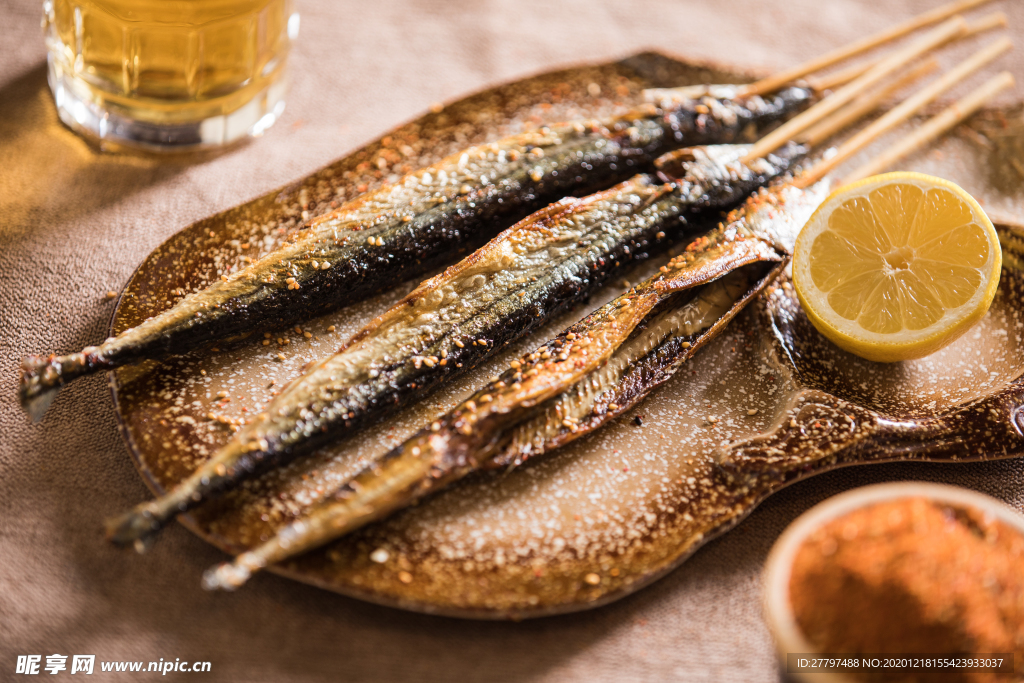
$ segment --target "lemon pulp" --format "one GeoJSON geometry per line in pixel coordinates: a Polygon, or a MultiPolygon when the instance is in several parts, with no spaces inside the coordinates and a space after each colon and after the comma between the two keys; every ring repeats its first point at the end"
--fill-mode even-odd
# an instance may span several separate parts
{"type": "Polygon", "coordinates": [[[837,189],[814,214],[797,238],[793,264],[794,282],[802,306],[815,327],[838,346],[867,359],[886,362],[920,357],[935,351],[959,337],[985,314],[997,290],[1002,257],[995,229],[979,205],[967,192],[949,181],[917,173],[898,172],[875,176],[837,189]]]}

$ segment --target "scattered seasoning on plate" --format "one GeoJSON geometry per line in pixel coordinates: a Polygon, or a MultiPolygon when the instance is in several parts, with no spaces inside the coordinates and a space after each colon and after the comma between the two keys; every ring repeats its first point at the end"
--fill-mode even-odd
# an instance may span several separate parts
{"type": "MultiPolygon", "coordinates": [[[[833,520],[812,533],[796,552],[788,587],[796,621],[809,642],[821,653],[1014,653],[1017,676],[1024,670],[1024,533],[974,508],[960,507],[920,497],[910,497],[865,507],[833,520]]],[[[955,680],[974,681],[1000,680],[999,674],[971,672],[955,680]]]]}

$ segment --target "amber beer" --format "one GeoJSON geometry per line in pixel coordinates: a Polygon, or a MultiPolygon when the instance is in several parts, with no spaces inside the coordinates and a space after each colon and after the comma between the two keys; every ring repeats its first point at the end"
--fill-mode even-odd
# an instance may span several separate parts
{"type": "Polygon", "coordinates": [[[221,145],[248,135],[258,135],[274,122],[284,108],[284,76],[289,45],[298,33],[298,15],[293,12],[291,0],[47,0],[44,4],[44,25],[49,53],[49,80],[61,119],[72,128],[103,141],[162,150],[221,145]]]}

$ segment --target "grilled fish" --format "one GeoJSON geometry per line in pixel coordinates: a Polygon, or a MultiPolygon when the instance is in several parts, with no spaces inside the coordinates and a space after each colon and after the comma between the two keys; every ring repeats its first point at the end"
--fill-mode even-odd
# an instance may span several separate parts
{"type": "Polygon", "coordinates": [[[230,487],[271,462],[307,451],[419,398],[450,377],[470,369],[501,348],[586,297],[627,263],[644,259],[685,230],[691,219],[702,211],[734,205],[758,187],[779,176],[806,153],[804,146],[788,145],[777,154],[744,165],[738,161],[749,148],[740,144],[684,149],[665,160],[665,169],[681,163],[686,173],[676,182],[664,182],[644,173],[605,191],[581,199],[565,198],[515,225],[461,262],[423,284],[352,337],[337,354],[318,363],[283,390],[258,417],[174,490],[108,523],[108,538],[119,544],[135,543],[151,535],[173,516],[230,487]]]}
{"type": "Polygon", "coordinates": [[[205,587],[234,589],[260,568],[319,546],[408,505],[475,471],[516,466],[592,431],[625,412],[666,381],[783,270],[799,229],[828,194],[827,180],[802,191],[787,183],[755,195],[712,232],[696,240],[651,278],[581,320],[528,355],[512,362],[508,370],[441,418],[360,472],[309,514],[287,526],[266,543],[206,573],[205,587]]]}
{"type": "Polygon", "coordinates": [[[800,109],[812,98],[807,89],[789,88],[769,98],[721,99],[707,94],[693,99],[666,101],[666,108],[653,105],[609,121],[552,126],[467,150],[356,199],[314,220],[291,240],[254,263],[188,295],[166,311],[102,343],[65,356],[29,356],[23,361],[20,382],[20,403],[33,419],[40,420],[62,385],[80,376],[143,360],[187,352],[212,341],[243,337],[267,328],[286,326],[326,313],[447,263],[460,247],[481,244],[501,228],[568,194],[582,194],[630,178],[666,151],[688,145],[731,142],[756,135],[800,109]]]}

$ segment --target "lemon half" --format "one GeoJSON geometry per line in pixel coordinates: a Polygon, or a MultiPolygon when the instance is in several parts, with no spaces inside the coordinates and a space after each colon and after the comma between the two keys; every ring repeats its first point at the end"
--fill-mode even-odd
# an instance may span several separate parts
{"type": "Polygon", "coordinates": [[[794,249],[793,280],[801,304],[814,326],[839,347],[869,360],[887,362],[920,358],[954,341],[985,315],[997,290],[1001,266],[1001,251],[995,228],[975,199],[953,182],[919,173],[897,172],[874,176],[839,188],[828,197],[800,232],[794,249]]]}

